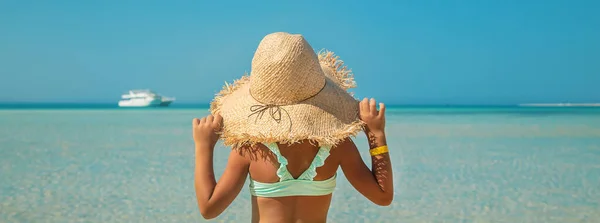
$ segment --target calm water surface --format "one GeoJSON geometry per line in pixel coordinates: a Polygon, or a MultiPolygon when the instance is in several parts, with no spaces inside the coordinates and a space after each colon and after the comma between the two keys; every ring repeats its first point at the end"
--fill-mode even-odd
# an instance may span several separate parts
{"type": "MultiPolygon", "coordinates": [[[[357,193],[340,173],[329,216],[329,222],[600,222],[600,111],[596,109],[444,108],[389,109],[387,131],[395,175],[395,201],[390,207],[377,207],[357,193]]],[[[206,109],[163,109],[141,110],[97,109],[18,109],[0,110],[0,222],[204,222],[197,209],[193,184],[193,143],[191,139],[190,124],[192,118],[207,114],[206,109]]],[[[215,222],[248,222],[251,212],[250,196],[246,186],[236,200],[215,222]]],[[[216,151],[215,171],[220,176],[226,163],[227,148],[219,147],[216,151]]],[[[363,157],[369,162],[365,139],[361,134],[355,141],[363,150],[363,157]]]]}

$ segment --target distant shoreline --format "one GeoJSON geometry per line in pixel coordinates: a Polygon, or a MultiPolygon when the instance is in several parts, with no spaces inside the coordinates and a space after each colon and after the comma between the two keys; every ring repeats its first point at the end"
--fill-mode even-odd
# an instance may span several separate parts
{"type": "Polygon", "coordinates": [[[6,103],[0,102],[0,110],[10,109],[8,110],[17,109],[81,109],[109,109],[132,110],[149,109],[153,110],[170,109],[208,109],[210,104],[204,103],[178,103],[163,107],[119,107],[117,103],[61,103],[51,103],[53,102],[46,103],[16,102],[12,102],[6,103]]]}
{"type": "Polygon", "coordinates": [[[527,104],[519,104],[520,107],[600,107],[600,103],[529,103],[527,104]]]}
{"type": "MultiPolygon", "coordinates": [[[[120,107],[115,103],[93,102],[88,103],[76,102],[0,102],[0,110],[28,109],[111,109],[109,110],[118,109],[126,110],[131,109],[149,109],[153,110],[170,109],[208,109],[210,105],[209,103],[174,103],[168,107],[146,108],[126,108],[120,107]]],[[[556,109],[565,108],[600,108],[600,103],[526,103],[528,104],[505,105],[483,104],[479,105],[455,104],[387,104],[387,108],[406,109],[439,109],[443,110],[450,109],[500,109],[504,110],[507,109],[530,108],[535,109],[552,108],[556,109]]]]}

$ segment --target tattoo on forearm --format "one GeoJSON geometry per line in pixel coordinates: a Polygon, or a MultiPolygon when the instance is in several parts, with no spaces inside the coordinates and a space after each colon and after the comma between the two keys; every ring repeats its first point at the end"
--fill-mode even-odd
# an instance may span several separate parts
{"type": "Polygon", "coordinates": [[[376,156],[372,157],[372,161],[373,163],[372,167],[374,170],[377,181],[382,191],[386,190],[385,186],[385,182],[387,179],[388,169],[387,171],[389,164],[389,159],[388,159],[382,156],[388,156],[386,155],[378,155],[380,156],[376,156]]]}

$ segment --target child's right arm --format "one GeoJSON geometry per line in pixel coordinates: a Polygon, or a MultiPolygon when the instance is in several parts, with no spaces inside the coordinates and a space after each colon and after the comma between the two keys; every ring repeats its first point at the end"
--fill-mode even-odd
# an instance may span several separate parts
{"type": "Polygon", "coordinates": [[[369,169],[364,162],[354,143],[349,139],[340,145],[344,151],[344,155],[341,162],[341,167],[346,177],[356,190],[357,190],[367,198],[376,204],[384,206],[391,204],[393,197],[393,178],[391,162],[387,148],[387,144],[385,134],[385,105],[380,103],[380,111],[377,111],[375,99],[368,100],[365,98],[360,104],[360,117],[362,121],[366,123],[365,132],[369,140],[372,167],[369,169]]]}

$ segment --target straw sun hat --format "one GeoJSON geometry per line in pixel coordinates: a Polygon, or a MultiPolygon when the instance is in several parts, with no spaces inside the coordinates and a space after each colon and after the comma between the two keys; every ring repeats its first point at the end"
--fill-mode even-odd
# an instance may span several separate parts
{"type": "Polygon", "coordinates": [[[293,143],[307,139],[320,145],[334,145],[361,130],[363,125],[358,116],[358,101],[347,90],[356,86],[351,73],[331,51],[321,51],[318,56],[302,35],[279,32],[266,35],[260,43],[253,58],[250,76],[246,75],[232,84],[226,84],[211,103],[211,114],[219,113],[223,118],[223,127],[221,135],[225,145],[235,147],[260,143],[293,143]]]}

